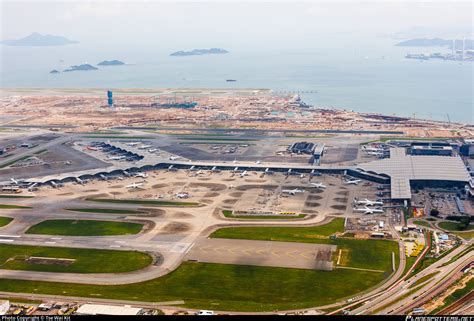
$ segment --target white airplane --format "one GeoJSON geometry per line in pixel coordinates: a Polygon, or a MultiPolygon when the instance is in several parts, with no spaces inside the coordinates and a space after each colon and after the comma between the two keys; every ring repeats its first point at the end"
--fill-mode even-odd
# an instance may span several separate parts
{"type": "Polygon", "coordinates": [[[36,186],[38,183],[37,182],[33,184],[28,188],[28,191],[32,191],[36,190],[36,186]]]}
{"type": "Polygon", "coordinates": [[[190,196],[189,194],[185,192],[186,193],[177,193],[176,196],[177,197],[181,199],[185,198],[189,198],[190,196]]]}
{"type": "Polygon", "coordinates": [[[366,206],[365,207],[359,208],[354,208],[353,210],[357,212],[363,212],[365,214],[382,213],[384,212],[384,210],[380,208],[370,208],[366,206]]]}
{"type": "Polygon", "coordinates": [[[138,172],[133,176],[138,177],[147,178],[148,176],[148,174],[142,172],[138,172]]]}
{"type": "Polygon", "coordinates": [[[105,175],[101,174],[98,176],[103,180],[108,180],[108,179],[105,175]]]}
{"type": "Polygon", "coordinates": [[[235,167],[233,171],[233,172],[237,172],[238,171],[238,167],[235,167]]]}
{"type": "Polygon", "coordinates": [[[213,166],[211,170],[213,172],[219,171],[218,170],[216,166],[215,166],[213,166]]]}
{"type": "Polygon", "coordinates": [[[131,142],[126,144],[129,146],[133,146],[132,147],[137,145],[141,143],[138,142],[131,142]]]}
{"type": "Polygon", "coordinates": [[[290,195],[296,195],[296,193],[304,193],[304,190],[303,190],[296,188],[292,190],[282,190],[283,193],[286,193],[290,195]]]}
{"type": "Polygon", "coordinates": [[[349,180],[345,180],[344,183],[344,184],[349,185],[356,185],[362,180],[358,179],[347,179],[349,180]]]}
{"type": "Polygon", "coordinates": [[[51,186],[52,184],[53,188],[58,188],[63,187],[63,184],[59,183],[54,182],[56,181],[51,181],[51,186]]]}
{"type": "Polygon", "coordinates": [[[241,173],[240,172],[240,177],[248,176],[248,172],[245,170],[241,173]]]}
{"type": "Polygon", "coordinates": [[[128,188],[132,188],[133,189],[140,188],[142,187],[144,183],[143,182],[141,183],[133,183],[124,187],[128,188]]]}
{"type": "Polygon", "coordinates": [[[14,178],[10,178],[10,179],[14,184],[18,185],[23,181],[21,180],[17,180],[14,178]]]}
{"type": "Polygon", "coordinates": [[[256,164],[260,164],[261,162],[262,161],[258,160],[257,159],[256,164]]]}
{"type": "Polygon", "coordinates": [[[121,160],[127,158],[124,156],[109,156],[108,159],[111,160],[121,160]]]}
{"type": "Polygon", "coordinates": [[[195,169],[195,165],[193,165],[188,169],[191,171],[193,171],[195,169]]]}
{"type": "Polygon", "coordinates": [[[381,205],[385,204],[381,201],[372,201],[367,199],[361,200],[354,199],[354,203],[358,205],[363,205],[370,206],[381,205]]]}
{"type": "Polygon", "coordinates": [[[177,156],[170,156],[169,159],[171,160],[175,160],[181,157],[177,156]]]}
{"type": "Polygon", "coordinates": [[[173,169],[174,165],[170,165],[168,168],[168,170],[169,170],[173,169]]]}
{"type": "Polygon", "coordinates": [[[147,149],[153,146],[151,145],[140,145],[142,146],[138,147],[138,149],[147,149]]]}
{"type": "Polygon", "coordinates": [[[321,183],[310,183],[310,186],[316,188],[325,189],[327,186],[320,182],[321,183]]]}
{"type": "Polygon", "coordinates": [[[301,174],[300,177],[300,178],[304,178],[305,176],[305,174],[301,174]]]}
{"type": "Polygon", "coordinates": [[[81,179],[78,177],[76,177],[76,180],[78,184],[80,184],[84,185],[85,182],[81,179]]]}
{"type": "Polygon", "coordinates": [[[154,153],[159,150],[155,148],[152,149],[149,149],[148,152],[150,153],[154,153]]]}

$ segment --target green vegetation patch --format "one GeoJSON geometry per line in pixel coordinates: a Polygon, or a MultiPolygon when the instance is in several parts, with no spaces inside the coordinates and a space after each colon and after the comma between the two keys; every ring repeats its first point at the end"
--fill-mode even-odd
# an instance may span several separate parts
{"type": "Polygon", "coordinates": [[[142,229],[144,224],[125,222],[104,221],[92,220],[73,220],[62,219],[58,220],[45,220],[29,228],[25,234],[63,235],[72,236],[106,236],[115,235],[138,234],[142,229]]]}
{"type": "Polygon", "coordinates": [[[420,220],[417,220],[413,221],[414,224],[426,227],[431,227],[431,224],[425,221],[420,220]]]}
{"type": "Polygon", "coordinates": [[[33,207],[28,206],[24,206],[8,204],[0,204],[0,209],[29,209],[33,207]]]}
{"type": "Polygon", "coordinates": [[[470,279],[466,284],[466,286],[453,292],[453,293],[444,299],[444,304],[441,306],[430,312],[431,315],[433,315],[454,303],[455,302],[462,298],[470,292],[471,292],[474,287],[474,279],[470,279]]]}
{"type": "Polygon", "coordinates": [[[0,198],[34,198],[34,196],[30,195],[23,195],[7,194],[0,194],[0,198]]]}
{"type": "Polygon", "coordinates": [[[122,209],[104,208],[67,208],[64,210],[79,212],[90,213],[111,214],[136,215],[145,214],[148,212],[137,210],[122,209]]]}
{"type": "Polygon", "coordinates": [[[200,205],[199,203],[195,202],[190,202],[168,201],[155,200],[137,199],[112,199],[92,198],[88,198],[85,200],[89,201],[106,203],[135,204],[143,205],[160,206],[177,206],[192,207],[196,207],[200,205]]]}
{"type": "Polygon", "coordinates": [[[210,237],[219,238],[257,240],[312,243],[327,244],[337,245],[337,251],[342,250],[347,256],[346,264],[343,266],[378,270],[382,270],[388,273],[392,273],[392,252],[395,252],[396,262],[398,266],[398,243],[388,240],[365,240],[342,238],[330,239],[329,236],[335,233],[344,231],[344,219],[338,218],[326,224],[317,226],[305,227],[237,227],[223,228],[212,233],[210,237]]]}
{"type": "MultiPolygon", "coordinates": [[[[0,244],[0,269],[52,272],[87,273],[106,273],[127,272],[141,269],[151,264],[153,260],[148,254],[134,251],[100,250],[94,249],[87,249],[55,247],[30,246],[7,244],[0,244]],[[30,257],[72,259],[73,261],[42,262],[36,261],[26,261],[30,257]]],[[[6,283],[16,284],[10,280],[6,283]]]]}
{"type": "Polygon", "coordinates": [[[1,227],[8,225],[12,220],[13,222],[13,218],[7,217],[0,217],[0,227],[1,227]]]}
{"type": "Polygon", "coordinates": [[[474,230],[474,224],[470,224],[463,230],[460,229],[460,224],[461,223],[457,222],[443,221],[445,222],[441,222],[437,225],[441,228],[450,231],[469,231],[474,230]]]}
{"type": "Polygon", "coordinates": [[[6,279],[0,279],[0,287],[2,291],[13,292],[33,293],[128,300],[153,302],[175,300],[184,300],[185,306],[191,308],[234,311],[271,311],[287,309],[299,309],[313,306],[329,304],[343,298],[348,297],[374,286],[383,280],[383,275],[379,273],[349,270],[326,271],[249,266],[204,263],[190,262],[184,262],[178,269],[160,278],[140,283],[121,285],[94,285],[72,284],[18,280],[14,282],[6,279]]]}
{"type": "Polygon", "coordinates": [[[410,289],[416,286],[421,284],[430,279],[434,276],[440,272],[438,271],[436,271],[422,277],[409,286],[410,289]]]}
{"type": "Polygon", "coordinates": [[[233,215],[233,211],[229,210],[222,210],[223,214],[226,218],[243,219],[271,219],[269,220],[276,219],[301,219],[307,216],[305,215],[307,214],[291,215],[280,215],[276,216],[264,215],[233,215]]]}

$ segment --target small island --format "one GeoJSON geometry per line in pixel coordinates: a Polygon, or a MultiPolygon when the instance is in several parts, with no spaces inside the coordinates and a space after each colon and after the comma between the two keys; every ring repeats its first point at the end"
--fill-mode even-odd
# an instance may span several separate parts
{"type": "Polygon", "coordinates": [[[54,69],[50,71],[50,74],[56,74],[60,73],[58,70],[54,69]]]}
{"type": "Polygon", "coordinates": [[[119,60],[105,60],[97,64],[100,66],[114,66],[125,65],[125,63],[119,60]]]}
{"type": "Polygon", "coordinates": [[[10,40],[5,40],[0,43],[11,46],[56,46],[79,43],[77,41],[73,41],[61,36],[49,35],[43,35],[35,32],[23,38],[10,40]]]}
{"type": "Polygon", "coordinates": [[[228,51],[220,48],[212,48],[208,49],[195,49],[191,51],[178,51],[171,54],[169,55],[172,56],[197,56],[201,55],[218,54],[225,54],[229,53],[228,51]]]}
{"type": "MultiPolygon", "coordinates": [[[[453,48],[453,41],[455,44],[455,49],[463,50],[463,39],[449,40],[438,38],[417,38],[415,39],[411,39],[400,42],[394,45],[396,46],[411,47],[444,47],[453,48]]],[[[464,49],[469,50],[474,48],[474,40],[470,39],[464,39],[464,49]]]]}
{"type": "Polygon", "coordinates": [[[93,70],[97,70],[99,69],[89,64],[82,64],[80,65],[74,65],[69,67],[69,68],[64,70],[64,72],[81,71],[88,71],[93,70]]]}

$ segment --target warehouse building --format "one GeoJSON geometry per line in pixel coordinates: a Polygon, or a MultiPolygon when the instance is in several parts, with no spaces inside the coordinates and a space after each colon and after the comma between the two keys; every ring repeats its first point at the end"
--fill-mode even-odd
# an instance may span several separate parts
{"type": "Polygon", "coordinates": [[[359,170],[380,175],[384,175],[390,178],[391,198],[395,200],[411,200],[411,187],[415,186],[420,188],[425,187],[455,187],[464,188],[471,178],[464,163],[460,157],[432,156],[417,156],[407,155],[404,148],[390,148],[390,158],[374,161],[358,165],[359,170]]]}

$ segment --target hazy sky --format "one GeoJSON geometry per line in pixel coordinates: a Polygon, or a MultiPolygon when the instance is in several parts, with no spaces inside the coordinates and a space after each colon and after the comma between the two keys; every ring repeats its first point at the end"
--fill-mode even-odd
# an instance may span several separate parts
{"type": "Polygon", "coordinates": [[[405,1],[391,0],[369,1],[354,1],[326,0],[301,2],[277,1],[185,1],[110,1],[106,0],[84,1],[16,1],[0,0],[2,14],[1,39],[9,39],[22,37],[34,32],[62,35],[82,43],[143,45],[150,43],[161,43],[168,47],[190,48],[196,46],[250,45],[284,43],[291,45],[314,41],[321,38],[340,35],[359,36],[363,35],[386,36],[414,28],[432,36],[452,34],[462,36],[469,36],[472,31],[473,20],[472,13],[473,6],[471,1],[405,1]]]}

